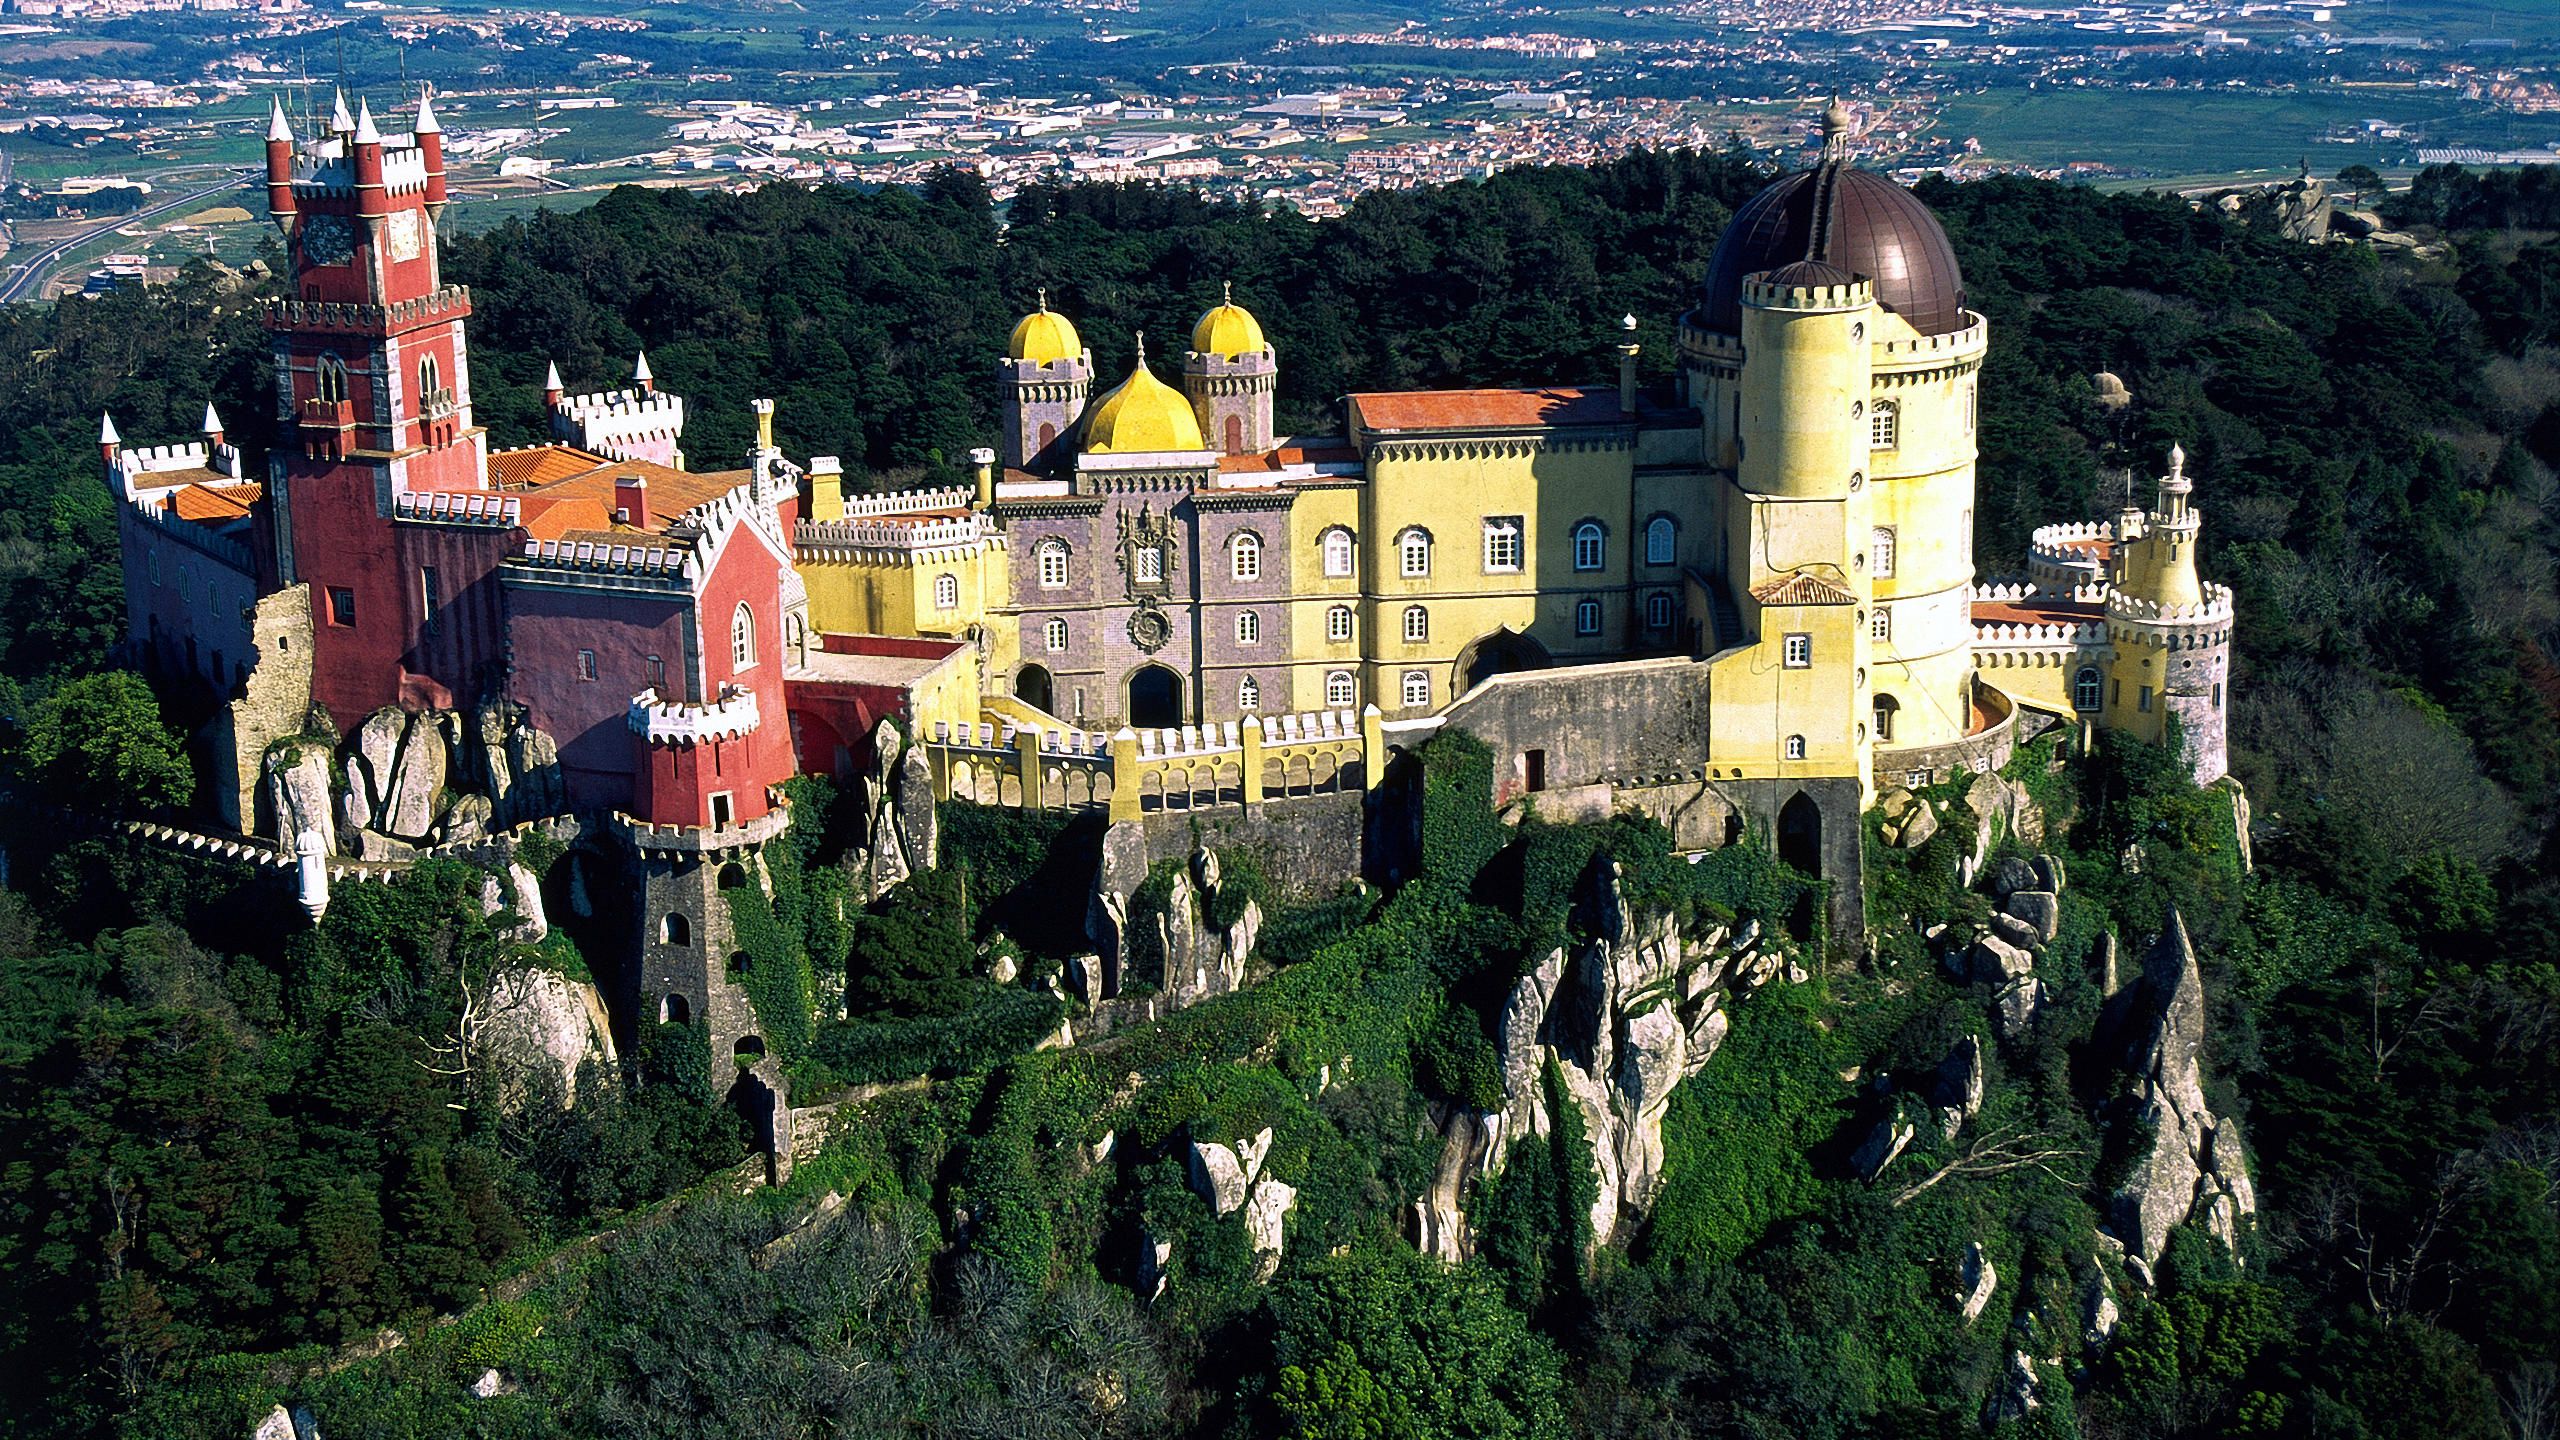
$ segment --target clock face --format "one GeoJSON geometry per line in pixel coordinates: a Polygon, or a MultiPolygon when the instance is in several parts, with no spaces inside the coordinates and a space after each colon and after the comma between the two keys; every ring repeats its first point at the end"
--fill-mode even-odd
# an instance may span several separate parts
{"type": "Polygon", "coordinates": [[[419,213],[412,210],[396,211],[388,217],[388,244],[391,256],[396,261],[416,260],[422,249],[422,230],[419,213]]]}
{"type": "Polygon", "coordinates": [[[301,228],[302,249],[306,264],[318,266],[342,265],[352,260],[354,237],[351,224],[339,216],[315,215],[304,218],[301,228]]]}

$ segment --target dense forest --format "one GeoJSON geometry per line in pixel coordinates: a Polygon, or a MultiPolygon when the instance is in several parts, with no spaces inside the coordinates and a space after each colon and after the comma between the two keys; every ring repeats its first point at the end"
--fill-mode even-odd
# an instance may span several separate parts
{"type": "MultiPolygon", "coordinates": [[[[31,1435],[242,1434],[280,1400],[354,1435],[1931,1436],[1993,1424],[2013,1352],[2059,1360],[2018,1434],[2550,1437],[2560,1420],[2560,863],[2551,825],[2560,754],[2560,249],[2540,184],[2432,171],[2392,211],[2451,238],[2447,262],[2295,244],[2187,202],[2014,181],[1927,185],[1995,337],[1980,393],[1982,568],[2014,568],[2034,523],[2107,512],[2182,442],[2206,520],[2204,567],[2239,595],[2233,762],[2254,803],[2250,867],[2229,806],[2138,745],[2018,770],[2071,873],[2060,933],[2141,953],[2180,916],[2210,996],[2205,1093],[2248,1139],[2260,1208],[2234,1251],[2182,1227],[2147,1287],[2101,1256],[2093,1221],[2129,1154],[2099,979],[2057,967],[2049,1022],[1995,1037],[1984,987],[1933,964],[1932,931],[1982,918],[1947,840],[1870,850],[1873,945],[1735,1001],[1724,1047],[1670,1101],[1661,1192],[1642,1223],[1593,1239],[1586,1139],[1561,1122],[1473,1193],[1476,1257],[1450,1267],[1407,1243],[1449,1113],[1487,1099],[1501,997],[1545,949],[1595,936],[1594,886],[1613,861],[1630,903],[1698,927],[1776,921],[1805,883],[1753,845],[1682,865],[1646,825],[1500,827],[1483,806],[1485,756],[1453,736],[1422,757],[1423,870],[1393,892],[1299,897],[1239,859],[1235,886],[1269,902],[1260,984],[1096,1046],[1032,1052],[1053,1002],[985,977],[990,955],[1055,969],[1054,860],[1077,836],[950,806],[946,869],[839,923],[841,824],[796,828],[769,906],[747,916],[759,1006],[801,1006],[790,1062],[808,1093],[931,1072],[860,1104],[783,1190],[745,1188],[706,1054],[665,1030],[552,1105],[506,1105],[449,1058],[465,997],[524,948],[465,867],[349,894],[314,931],[252,877],[155,853],[46,809],[182,805],[186,723],[112,666],[122,592],[92,438],[101,407],[137,442],[187,435],[210,394],[243,435],[266,409],[254,283],[195,269],[170,289],[0,312],[0,699],[13,775],[0,939],[0,1429],[31,1435]],[[1992,1165],[1948,1135],[1871,1184],[1847,1157],[1874,1117],[1868,1078],[1925,1072],[1968,1035],[1988,1053],[1979,1132],[2037,1137],[2035,1164],[1992,1165]],[[1185,1184],[1179,1149],[1269,1128],[1300,1197],[1275,1275],[1185,1184]],[[1998,1266],[1998,1299],[1977,1323],[1949,1301],[1968,1243],[1998,1266]],[[2123,1309],[2103,1343],[2082,1343],[2079,1295],[2095,1265],[2123,1309]],[[1139,1234],[1174,1245],[1160,1296],[1129,1260],[1139,1234]],[[2094,403],[2102,368],[2136,397],[2120,412],[2094,403]]],[[[877,485],[940,477],[991,429],[994,356],[1038,290],[1079,322],[1106,376],[1171,349],[1226,282],[1263,320],[1281,359],[1283,424],[1320,430],[1359,388],[1601,379],[1628,311],[1656,380],[1717,231],[1766,176],[1727,156],[1667,154],[1369,198],[1323,225],[1142,187],[1031,189],[1000,213],[965,175],[911,190],[636,191],[452,243],[447,272],[474,288],[474,399],[497,444],[533,441],[547,359],[578,389],[618,382],[637,348],[694,407],[693,462],[732,464],[766,394],[791,452],[836,452],[877,485]]],[[[582,975],[574,940],[555,932],[540,958],[582,975]]]]}

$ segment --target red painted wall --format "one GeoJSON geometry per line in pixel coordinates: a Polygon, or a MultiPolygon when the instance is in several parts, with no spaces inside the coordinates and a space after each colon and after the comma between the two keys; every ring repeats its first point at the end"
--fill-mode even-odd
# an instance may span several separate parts
{"type": "Polygon", "coordinates": [[[686,747],[649,746],[634,736],[634,746],[647,752],[645,782],[636,813],[657,823],[709,824],[710,795],[724,790],[732,795],[732,818],[743,823],[768,811],[767,790],[796,774],[783,679],[784,661],[780,591],[783,562],[745,523],[730,529],[716,564],[701,586],[698,611],[702,647],[702,696],[717,696],[724,685],[739,684],[756,694],[760,724],[754,732],[730,741],[686,747]],[[735,665],[731,640],[736,610],[743,602],[754,617],[755,661],[747,667],[735,665]]]}
{"type": "Polygon", "coordinates": [[[578,811],[632,810],[636,802],[633,738],[626,727],[629,701],[650,684],[647,656],[662,659],[669,688],[690,698],[685,630],[690,608],[681,597],[655,598],[635,594],[507,585],[508,693],[559,746],[569,807],[578,811]],[[578,652],[585,648],[597,653],[597,680],[579,679],[578,652]]]}

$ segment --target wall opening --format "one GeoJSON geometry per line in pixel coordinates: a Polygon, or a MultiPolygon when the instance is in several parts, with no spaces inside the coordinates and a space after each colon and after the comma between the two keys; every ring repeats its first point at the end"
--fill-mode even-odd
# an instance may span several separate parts
{"type": "Polygon", "coordinates": [[[766,1053],[764,1042],[757,1035],[747,1035],[739,1038],[733,1045],[733,1057],[742,1067],[751,1065],[763,1059],[766,1053]]]}
{"type": "MultiPolygon", "coordinates": [[[[1822,879],[1822,818],[1818,804],[1800,790],[1781,808],[1777,828],[1777,850],[1780,860],[1815,881],[1822,879]]],[[[1799,899],[1788,921],[1789,930],[1798,940],[1811,938],[1815,907],[1814,892],[1809,891],[1799,899]]]]}
{"type": "Polygon", "coordinates": [[[660,1024],[688,1024],[690,1017],[690,1006],[685,996],[670,991],[662,997],[659,1018],[660,1024]]]}
{"type": "Polygon", "coordinates": [[[690,923],[687,917],[679,912],[669,912],[662,918],[659,938],[661,943],[673,946],[690,946],[690,923]]]}
{"type": "Polygon", "coordinates": [[[723,890],[745,888],[751,884],[751,878],[744,866],[736,862],[730,862],[722,866],[718,874],[718,887],[723,890]]]}
{"type": "Polygon", "coordinates": [[[1534,793],[1543,791],[1546,787],[1546,752],[1542,747],[1526,751],[1524,757],[1524,784],[1527,792],[1534,793]]]}
{"type": "Polygon", "coordinates": [[[1180,677],[1164,666],[1151,664],[1134,671],[1129,678],[1129,723],[1134,726],[1152,728],[1176,727],[1183,723],[1180,677]]]}
{"type": "Polygon", "coordinates": [[[1041,711],[1054,713],[1054,681],[1049,671],[1040,665],[1030,664],[1023,667],[1015,680],[1015,695],[1026,704],[1041,711]]]}

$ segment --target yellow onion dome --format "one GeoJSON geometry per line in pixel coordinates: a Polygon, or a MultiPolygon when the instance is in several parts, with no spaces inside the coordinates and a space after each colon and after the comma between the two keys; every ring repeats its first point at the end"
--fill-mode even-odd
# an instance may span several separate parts
{"type": "Polygon", "coordinates": [[[1096,454],[1202,450],[1206,448],[1198,421],[1187,396],[1158,379],[1147,367],[1142,341],[1130,378],[1101,398],[1087,414],[1084,450],[1096,454]]]}
{"type": "Polygon", "coordinates": [[[1220,355],[1232,359],[1262,353],[1269,347],[1262,327],[1249,311],[1233,302],[1230,286],[1222,303],[1202,313],[1193,331],[1191,348],[1195,353],[1220,355]]]}
{"type": "Polygon", "coordinates": [[[1084,348],[1077,330],[1066,317],[1047,308],[1045,290],[1040,295],[1039,308],[1021,318],[1011,333],[1008,352],[1013,360],[1028,360],[1042,365],[1080,358],[1084,348]]]}

